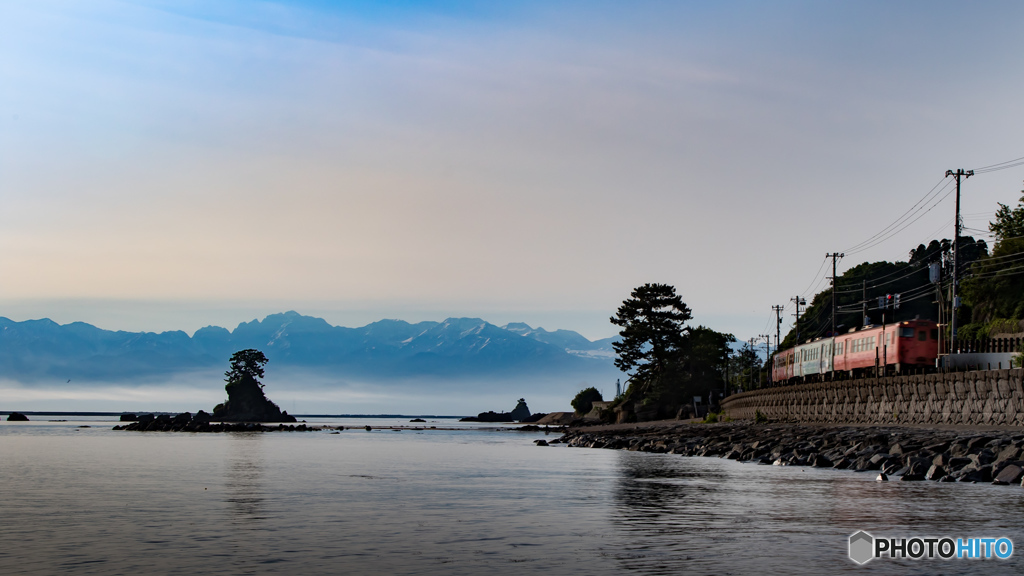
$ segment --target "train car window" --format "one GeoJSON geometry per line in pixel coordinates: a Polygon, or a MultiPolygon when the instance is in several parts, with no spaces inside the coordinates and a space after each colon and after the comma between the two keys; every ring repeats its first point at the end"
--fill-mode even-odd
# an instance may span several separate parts
{"type": "Polygon", "coordinates": [[[926,341],[927,339],[927,332],[924,330],[922,330],[918,332],[918,340],[921,341],[926,341]]]}
{"type": "Polygon", "coordinates": [[[914,328],[910,327],[900,328],[900,337],[905,338],[913,338],[915,332],[914,328]]]}

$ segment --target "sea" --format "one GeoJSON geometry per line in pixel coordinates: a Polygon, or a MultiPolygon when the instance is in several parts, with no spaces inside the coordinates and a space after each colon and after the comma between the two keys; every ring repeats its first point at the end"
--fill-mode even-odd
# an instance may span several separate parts
{"type": "Polygon", "coordinates": [[[433,417],[418,425],[407,418],[307,418],[309,425],[350,428],[342,431],[204,434],[114,431],[115,417],[30,415],[31,423],[0,422],[0,574],[221,574],[407,574],[411,575],[634,574],[1024,574],[1024,488],[929,482],[876,482],[874,473],[748,464],[722,459],[534,444],[558,435],[433,417]],[[849,559],[849,537],[862,529],[876,537],[1007,537],[1019,546],[1008,559],[874,559],[862,566],[849,559]],[[394,431],[393,426],[426,428],[394,431]]]}

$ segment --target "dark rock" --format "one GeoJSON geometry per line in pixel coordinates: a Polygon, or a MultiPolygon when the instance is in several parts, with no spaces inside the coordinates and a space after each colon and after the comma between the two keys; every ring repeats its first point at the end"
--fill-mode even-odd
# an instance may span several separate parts
{"type": "Polygon", "coordinates": [[[477,415],[476,417],[466,417],[459,420],[463,422],[476,422],[499,423],[505,423],[514,422],[511,413],[496,413],[492,411],[488,411],[477,415]]]}
{"type": "Polygon", "coordinates": [[[994,482],[1001,482],[1007,484],[1016,483],[1020,483],[1024,475],[1024,468],[1017,464],[1009,464],[1000,471],[998,473],[994,479],[994,482]]]}
{"type": "Polygon", "coordinates": [[[950,470],[958,470],[971,463],[973,463],[971,459],[963,457],[953,457],[948,460],[947,468],[950,470]]]}
{"type": "Polygon", "coordinates": [[[991,466],[987,465],[980,465],[973,463],[959,471],[959,481],[964,482],[989,482],[993,479],[991,466]]]}
{"type": "Polygon", "coordinates": [[[423,423],[427,422],[423,419],[419,418],[415,418],[411,420],[410,421],[410,422],[415,423],[423,423]]]}
{"type": "Polygon", "coordinates": [[[138,417],[134,414],[123,414],[119,417],[121,422],[126,422],[137,421],[138,417]]]}
{"type": "Polygon", "coordinates": [[[531,414],[524,399],[520,398],[518,401],[516,407],[512,410],[511,415],[514,421],[521,421],[531,416],[531,414]]]}
{"type": "Polygon", "coordinates": [[[289,415],[266,397],[263,391],[262,384],[251,375],[244,375],[235,380],[229,381],[225,386],[228,396],[228,400],[214,408],[212,418],[222,422],[267,422],[282,423],[296,422],[295,418],[289,415]]]}
{"type": "Polygon", "coordinates": [[[996,457],[996,461],[1015,461],[1020,460],[1022,451],[1020,447],[1013,445],[1009,445],[1001,450],[996,457]]]}
{"type": "Polygon", "coordinates": [[[29,421],[28,417],[21,413],[17,412],[11,412],[8,417],[6,421],[13,422],[25,422],[29,421]]]}
{"type": "Polygon", "coordinates": [[[876,481],[882,482],[887,481],[888,481],[888,477],[885,473],[881,473],[876,477],[876,481]]]}
{"type": "Polygon", "coordinates": [[[925,479],[935,481],[939,480],[946,475],[946,471],[942,466],[937,464],[933,464],[929,469],[925,475],[925,479]]]}
{"type": "Polygon", "coordinates": [[[538,439],[540,440],[535,440],[534,443],[538,446],[547,446],[549,445],[547,441],[542,439],[538,439]]]}
{"type": "Polygon", "coordinates": [[[807,464],[811,466],[818,467],[831,467],[832,463],[829,459],[820,455],[816,455],[812,458],[808,459],[807,464]]]}

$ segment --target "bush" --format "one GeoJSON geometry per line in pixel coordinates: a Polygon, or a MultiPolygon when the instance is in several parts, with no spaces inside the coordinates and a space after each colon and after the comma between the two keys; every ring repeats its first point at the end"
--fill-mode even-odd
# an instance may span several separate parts
{"type": "Polygon", "coordinates": [[[755,417],[754,422],[758,424],[763,424],[768,422],[768,419],[763,413],[762,414],[758,408],[755,412],[755,417]]]}
{"type": "Polygon", "coordinates": [[[717,423],[719,420],[718,413],[713,412],[709,412],[703,421],[703,423],[717,423]]]}
{"type": "Polygon", "coordinates": [[[595,387],[590,387],[580,391],[572,401],[571,405],[576,413],[580,415],[584,415],[590,412],[593,406],[593,402],[598,401],[604,401],[601,394],[595,387]]]}

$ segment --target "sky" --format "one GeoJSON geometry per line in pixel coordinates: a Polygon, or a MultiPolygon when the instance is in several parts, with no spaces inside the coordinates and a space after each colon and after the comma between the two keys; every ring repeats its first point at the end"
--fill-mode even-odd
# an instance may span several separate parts
{"type": "MultiPolygon", "coordinates": [[[[698,322],[745,340],[774,328],[773,306],[826,287],[825,253],[844,252],[839,272],[865,261],[900,260],[917,244],[952,235],[953,203],[945,170],[978,168],[1024,156],[1021,133],[1024,54],[1019,44],[1024,5],[1018,2],[486,2],[301,2],[36,0],[0,4],[0,316],[89,322],[106,329],[191,332],[210,324],[228,327],[286,309],[322,317],[336,325],[359,326],[385,317],[417,321],[463,316],[575,330],[594,340],[617,333],[608,319],[633,288],[647,282],[672,283],[698,322]],[[922,208],[864,249],[853,251],[917,205],[922,208]]],[[[998,203],[1017,204],[1024,166],[970,177],[963,186],[965,226],[984,232],[998,203]]]]}

